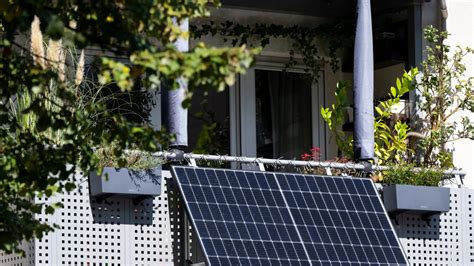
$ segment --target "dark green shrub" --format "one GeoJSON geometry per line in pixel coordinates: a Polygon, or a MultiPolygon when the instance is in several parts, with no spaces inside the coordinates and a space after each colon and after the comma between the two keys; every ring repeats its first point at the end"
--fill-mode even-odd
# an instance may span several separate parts
{"type": "Polygon", "coordinates": [[[384,184],[405,184],[409,185],[432,186],[438,186],[444,174],[442,170],[437,168],[417,168],[415,171],[415,166],[411,164],[402,164],[398,165],[390,166],[389,170],[383,171],[381,181],[384,184]]]}

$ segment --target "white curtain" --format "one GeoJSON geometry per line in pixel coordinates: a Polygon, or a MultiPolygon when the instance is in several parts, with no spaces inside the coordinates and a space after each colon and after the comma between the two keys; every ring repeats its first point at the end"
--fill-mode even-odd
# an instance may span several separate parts
{"type": "MultiPolygon", "coordinates": [[[[256,74],[257,82],[257,90],[260,90],[260,97],[268,96],[268,99],[263,98],[259,99],[261,112],[271,112],[270,118],[267,114],[259,114],[262,118],[263,130],[271,125],[272,154],[274,158],[283,158],[288,159],[299,158],[300,155],[310,149],[312,144],[312,132],[311,93],[311,82],[305,78],[304,74],[287,72],[258,70],[260,73],[256,74]],[[271,123],[265,121],[271,118],[271,123]],[[269,93],[264,93],[266,89],[269,93]]],[[[262,134],[262,132],[257,132],[257,135],[262,134]]]]}

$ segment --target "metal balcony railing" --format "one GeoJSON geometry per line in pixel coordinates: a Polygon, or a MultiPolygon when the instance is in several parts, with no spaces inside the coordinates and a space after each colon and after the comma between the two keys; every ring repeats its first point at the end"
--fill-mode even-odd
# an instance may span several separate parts
{"type": "MultiPolygon", "coordinates": [[[[312,161],[292,160],[278,159],[260,158],[240,156],[216,155],[185,153],[179,150],[171,150],[173,151],[159,152],[153,154],[171,161],[184,161],[193,166],[197,166],[197,161],[221,162],[219,163],[227,162],[241,164],[252,164],[257,166],[262,171],[266,170],[265,165],[278,166],[304,167],[313,168],[322,168],[326,169],[326,174],[332,175],[331,169],[348,170],[353,170],[358,172],[367,173],[374,171],[381,171],[388,170],[389,166],[378,165],[374,165],[367,163],[355,163],[351,162],[345,163],[325,161],[312,161]]],[[[446,179],[458,177],[462,183],[466,173],[459,169],[449,169],[444,172],[446,179]]],[[[414,168],[414,171],[419,171],[421,168],[414,168]]]]}

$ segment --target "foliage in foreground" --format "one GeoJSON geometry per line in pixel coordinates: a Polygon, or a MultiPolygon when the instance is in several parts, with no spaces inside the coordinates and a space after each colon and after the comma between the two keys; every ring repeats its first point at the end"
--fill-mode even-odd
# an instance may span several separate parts
{"type": "Polygon", "coordinates": [[[188,82],[188,99],[196,88],[222,89],[236,81],[233,75],[246,71],[258,50],[243,47],[229,48],[210,48],[201,44],[187,52],[179,52],[172,44],[179,38],[187,38],[188,33],[181,30],[178,25],[188,18],[192,19],[209,15],[207,0],[185,1],[159,0],[147,1],[52,1],[46,0],[28,1],[10,0],[1,2],[0,7],[0,214],[0,249],[10,252],[20,252],[19,245],[22,240],[42,236],[53,229],[52,225],[35,220],[35,214],[44,212],[51,213],[61,204],[39,204],[34,202],[35,196],[49,197],[53,194],[72,190],[71,176],[80,169],[85,173],[98,167],[99,161],[92,147],[104,147],[114,144],[112,153],[119,158],[124,150],[132,147],[152,152],[166,146],[166,142],[171,136],[162,131],[157,131],[149,125],[129,119],[126,115],[109,110],[101,101],[90,101],[78,108],[77,87],[74,78],[67,77],[66,73],[48,65],[61,63],[63,59],[55,61],[44,57],[43,45],[29,47],[20,42],[18,36],[29,36],[31,23],[37,15],[37,25],[47,41],[60,42],[62,48],[79,49],[92,46],[100,48],[128,61],[129,63],[99,56],[93,61],[99,70],[98,76],[101,83],[115,83],[122,91],[132,90],[138,78],[146,89],[159,89],[161,80],[173,81],[179,78],[188,82]],[[28,94],[32,100],[23,104],[20,114],[12,115],[11,103],[28,94]],[[30,117],[34,127],[27,126],[19,117],[30,117]],[[102,123],[95,118],[98,113],[107,118],[108,123],[102,123]],[[50,136],[56,136],[61,132],[59,140],[50,136]]]}

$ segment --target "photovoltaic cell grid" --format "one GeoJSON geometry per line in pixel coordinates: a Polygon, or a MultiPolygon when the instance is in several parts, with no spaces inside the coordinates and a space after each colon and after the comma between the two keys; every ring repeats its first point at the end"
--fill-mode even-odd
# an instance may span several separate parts
{"type": "Polygon", "coordinates": [[[200,239],[209,264],[214,265],[312,265],[335,263],[346,265],[375,264],[408,264],[371,180],[347,177],[334,177],[201,168],[187,167],[173,167],[173,174],[177,180],[192,222],[200,239]]]}

